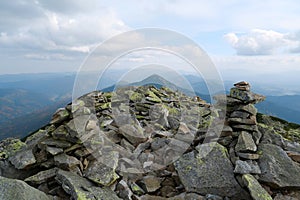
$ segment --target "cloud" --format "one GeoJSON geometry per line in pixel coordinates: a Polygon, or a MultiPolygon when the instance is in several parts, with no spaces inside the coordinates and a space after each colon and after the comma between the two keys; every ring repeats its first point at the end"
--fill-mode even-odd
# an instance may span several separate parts
{"type": "MultiPolygon", "coordinates": [[[[88,53],[100,42],[116,34],[129,30],[129,28],[117,15],[114,11],[102,5],[97,1],[93,0],[88,2],[80,0],[78,1],[63,0],[57,1],[32,0],[26,1],[17,0],[15,1],[0,1],[0,12],[2,16],[0,20],[0,50],[5,51],[9,49],[20,50],[26,51],[23,57],[30,58],[45,58],[45,59],[58,57],[63,60],[65,56],[56,56],[66,52],[75,52],[88,53]],[[35,56],[27,56],[25,55],[37,55],[35,56]],[[54,55],[45,55],[46,53],[54,55]],[[95,3],[94,7],[92,3],[95,3]]],[[[69,59],[68,55],[65,59],[69,59]]]]}
{"type": "Polygon", "coordinates": [[[271,30],[254,29],[247,33],[242,34],[230,33],[223,36],[228,42],[236,51],[237,55],[269,55],[281,53],[285,53],[289,52],[293,49],[299,44],[299,40],[296,38],[292,38],[290,33],[282,33],[271,30]]]}

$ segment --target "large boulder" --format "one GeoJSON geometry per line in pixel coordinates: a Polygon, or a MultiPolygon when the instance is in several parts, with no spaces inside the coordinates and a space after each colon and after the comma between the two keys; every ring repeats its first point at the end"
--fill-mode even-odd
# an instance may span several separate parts
{"type": "Polygon", "coordinates": [[[251,174],[244,174],[242,177],[244,183],[247,187],[250,192],[251,195],[254,200],[272,200],[272,198],[268,193],[259,183],[251,174]]]}
{"type": "Polygon", "coordinates": [[[113,191],[109,188],[105,187],[101,188],[102,187],[95,186],[89,181],[88,180],[77,175],[71,172],[60,170],[59,170],[57,174],[56,179],[59,183],[61,183],[63,188],[66,192],[72,196],[72,199],[84,200],[95,199],[115,200],[119,199],[113,191]]]}
{"type": "Polygon", "coordinates": [[[262,154],[258,161],[261,170],[261,174],[259,180],[266,183],[272,187],[277,188],[300,188],[300,166],[295,163],[287,154],[281,147],[271,144],[259,144],[259,150],[262,154]]]}
{"type": "Polygon", "coordinates": [[[0,199],[5,200],[11,200],[15,199],[22,200],[50,200],[50,198],[44,193],[30,186],[26,183],[20,180],[11,179],[5,178],[0,176],[0,199]]]}
{"type": "Polygon", "coordinates": [[[196,152],[191,152],[183,155],[179,160],[175,162],[175,167],[178,173],[179,177],[187,192],[194,192],[202,194],[214,194],[225,197],[226,196],[232,199],[248,199],[248,195],[245,192],[240,186],[235,179],[232,164],[229,159],[227,149],[221,145],[215,142],[204,144],[196,146],[196,152]]]}

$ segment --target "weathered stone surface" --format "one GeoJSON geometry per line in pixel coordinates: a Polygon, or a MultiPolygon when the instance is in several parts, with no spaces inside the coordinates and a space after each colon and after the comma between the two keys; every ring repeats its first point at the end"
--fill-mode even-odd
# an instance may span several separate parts
{"type": "Polygon", "coordinates": [[[55,177],[58,170],[58,168],[54,168],[44,171],[42,171],[36,174],[25,179],[26,182],[30,182],[32,184],[41,184],[48,181],[50,179],[55,177]]]}
{"type": "Polygon", "coordinates": [[[54,114],[50,122],[50,124],[56,124],[61,122],[65,120],[69,117],[69,112],[64,108],[59,108],[54,114]]]}
{"type": "Polygon", "coordinates": [[[3,200],[42,200],[52,200],[46,194],[30,186],[24,182],[19,180],[5,178],[0,176],[0,199],[3,200]]]}
{"type": "Polygon", "coordinates": [[[295,188],[300,188],[300,166],[293,162],[283,150],[283,149],[275,145],[269,144],[262,144],[259,146],[259,150],[262,151],[262,155],[258,161],[262,173],[260,176],[259,180],[264,182],[275,188],[286,188],[290,187],[295,188]]]}
{"type": "Polygon", "coordinates": [[[249,118],[250,114],[247,112],[245,112],[237,110],[235,111],[234,111],[230,114],[230,118],[240,118],[245,119],[249,118]]]}
{"type": "Polygon", "coordinates": [[[259,183],[252,175],[248,174],[244,174],[242,177],[244,183],[247,187],[250,192],[251,195],[254,200],[272,200],[272,198],[268,193],[259,183]]]}
{"type": "Polygon", "coordinates": [[[260,155],[259,154],[251,153],[243,153],[237,152],[237,155],[240,157],[245,159],[256,160],[260,158],[260,155]]]}
{"type": "Polygon", "coordinates": [[[40,143],[43,145],[51,146],[52,147],[63,148],[67,148],[73,145],[69,142],[61,140],[57,140],[52,138],[48,138],[44,140],[40,143]]]}
{"type": "Polygon", "coordinates": [[[257,147],[254,141],[253,140],[252,135],[250,133],[243,131],[239,134],[238,141],[235,147],[235,151],[240,152],[255,152],[257,149],[257,147]]]}
{"type": "Polygon", "coordinates": [[[265,100],[265,97],[261,95],[256,94],[249,91],[247,91],[241,90],[237,88],[231,88],[230,91],[230,97],[232,97],[242,101],[244,103],[257,103],[265,100]]]}
{"type": "Polygon", "coordinates": [[[256,119],[253,115],[251,118],[245,118],[247,119],[235,117],[235,118],[232,117],[228,119],[228,122],[231,124],[239,124],[252,125],[256,125],[257,121],[256,123],[256,119]]]}
{"type": "Polygon", "coordinates": [[[68,154],[63,153],[63,154],[56,155],[54,158],[55,165],[63,169],[70,169],[76,166],[80,165],[80,161],[76,158],[72,156],[66,155],[68,154]]]}
{"type": "Polygon", "coordinates": [[[227,196],[233,199],[239,199],[239,197],[244,191],[235,180],[233,171],[233,167],[228,157],[228,154],[226,148],[214,142],[215,143],[209,143],[197,146],[196,148],[197,152],[193,152],[185,154],[177,161],[175,163],[176,172],[177,171],[181,181],[185,188],[187,192],[196,192],[202,194],[210,194],[208,193],[219,195],[224,197],[227,196]]]}
{"type": "Polygon", "coordinates": [[[274,199],[275,200],[299,200],[300,198],[300,191],[290,191],[292,192],[288,192],[287,194],[285,193],[284,195],[279,193],[279,194],[276,195],[274,199]]]}
{"type": "Polygon", "coordinates": [[[129,124],[125,124],[119,128],[121,134],[129,140],[132,144],[136,146],[137,145],[142,142],[143,142],[147,139],[143,132],[143,128],[138,124],[133,124],[135,125],[129,124]]]}
{"type": "Polygon", "coordinates": [[[125,182],[127,181],[122,180],[117,184],[116,188],[118,192],[119,193],[117,193],[120,198],[127,200],[131,200],[131,195],[132,197],[133,193],[130,189],[127,183],[125,182]]]}
{"type": "Polygon", "coordinates": [[[251,103],[255,101],[254,96],[253,98],[252,92],[246,91],[241,90],[237,88],[231,88],[230,91],[230,97],[232,97],[240,100],[244,102],[245,103],[251,103]]]}
{"type": "Polygon", "coordinates": [[[91,162],[88,167],[84,172],[84,176],[96,183],[104,186],[108,186],[114,183],[119,177],[116,173],[115,171],[118,165],[119,154],[115,151],[112,151],[94,161],[91,162]]]}
{"type": "Polygon", "coordinates": [[[31,165],[35,164],[36,162],[35,156],[33,154],[31,149],[26,150],[17,152],[14,156],[10,157],[9,160],[17,169],[23,169],[30,166],[31,165]]]}
{"type": "Polygon", "coordinates": [[[257,162],[251,160],[241,161],[243,160],[238,160],[235,162],[235,166],[234,173],[243,174],[261,174],[261,171],[257,163],[257,162]]]}
{"type": "Polygon", "coordinates": [[[232,124],[232,128],[235,130],[247,131],[254,132],[258,131],[258,130],[257,126],[250,125],[246,124],[232,124]]]}
{"type": "Polygon", "coordinates": [[[161,187],[161,183],[162,179],[155,176],[149,176],[151,175],[147,176],[143,177],[143,178],[140,182],[141,185],[143,189],[147,192],[154,192],[161,187]]]}
{"type": "Polygon", "coordinates": [[[26,144],[19,140],[20,139],[11,138],[7,138],[7,139],[0,141],[0,160],[2,159],[6,159],[11,156],[18,152],[26,147],[26,144]]]}
{"type": "Polygon", "coordinates": [[[248,82],[244,81],[240,81],[240,82],[234,84],[234,86],[240,90],[246,91],[250,91],[250,84],[248,82]]]}
{"type": "Polygon", "coordinates": [[[114,192],[110,189],[106,187],[100,188],[102,187],[94,186],[92,183],[85,179],[71,172],[63,171],[64,170],[59,170],[56,177],[56,180],[61,183],[63,188],[67,193],[71,195],[73,199],[83,200],[96,199],[114,200],[118,200],[119,199],[114,192]]]}
{"type": "Polygon", "coordinates": [[[51,147],[47,146],[46,149],[47,152],[54,156],[55,155],[56,155],[63,152],[63,149],[61,148],[51,147]]]}
{"type": "Polygon", "coordinates": [[[247,104],[245,105],[237,105],[234,109],[237,111],[242,111],[247,112],[252,115],[256,115],[257,114],[257,110],[253,104],[247,104]]]}

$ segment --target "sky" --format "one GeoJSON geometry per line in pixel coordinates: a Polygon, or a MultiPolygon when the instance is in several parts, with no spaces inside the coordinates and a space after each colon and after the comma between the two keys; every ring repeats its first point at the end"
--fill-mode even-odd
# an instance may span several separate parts
{"type": "MultiPolygon", "coordinates": [[[[300,66],[300,3],[296,0],[253,0],[249,1],[243,0],[212,0],[208,1],[200,0],[113,0],[20,0],[9,1],[2,0],[0,4],[0,74],[52,72],[68,72],[78,70],[86,58],[98,45],[114,36],[129,31],[142,28],[151,27],[171,30],[184,35],[198,44],[210,57],[224,79],[231,79],[236,77],[262,81],[283,81],[292,84],[299,84],[300,66]]],[[[135,54],[136,62],[140,60],[135,54]]]]}

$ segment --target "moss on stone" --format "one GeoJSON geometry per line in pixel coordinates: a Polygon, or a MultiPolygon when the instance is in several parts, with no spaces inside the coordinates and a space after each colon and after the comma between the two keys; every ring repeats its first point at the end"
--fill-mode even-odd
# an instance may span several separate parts
{"type": "Polygon", "coordinates": [[[137,92],[133,92],[129,97],[129,99],[133,102],[141,102],[143,100],[144,96],[143,94],[137,92]]]}
{"type": "Polygon", "coordinates": [[[27,146],[26,145],[26,144],[22,142],[22,141],[18,139],[14,139],[10,138],[10,139],[5,140],[2,142],[7,143],[4,147],[0,152],[0,158],[3,159],[9,158],[9,157],[14,155],[16,153],[20,151],[27,146]]]}

